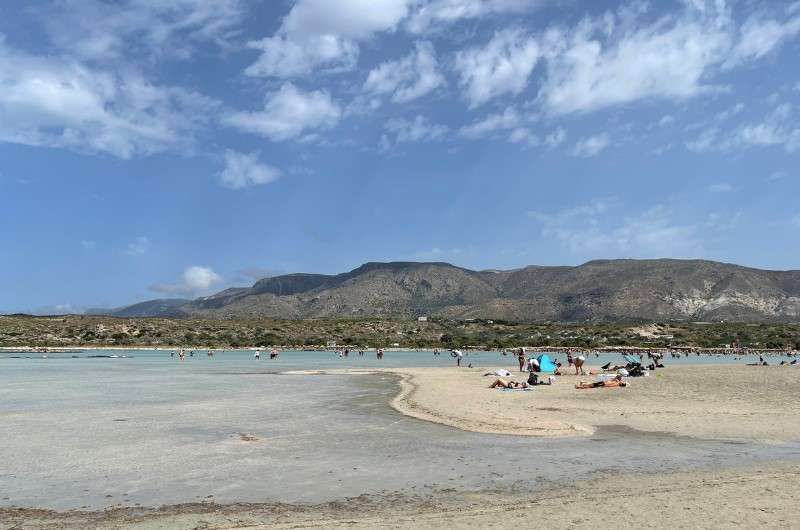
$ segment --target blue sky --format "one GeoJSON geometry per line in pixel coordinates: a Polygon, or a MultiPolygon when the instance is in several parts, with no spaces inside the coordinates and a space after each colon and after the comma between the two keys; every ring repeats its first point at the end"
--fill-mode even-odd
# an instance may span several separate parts
{"type": "Polygon", "coordinates": [[[472,268],[513,268],[531,264],[577,264],[596,258],[699,257],[774,269],[797,269],[800,237],[800,2],[716,0],[598,2],[544,0],[133,0],[60,0],[0,4],[0,269],[0,311],[60,312],[121,305],[151,298],[198,296],[279,272],[341,272],[372,260],[442,260],[472,268]]]}

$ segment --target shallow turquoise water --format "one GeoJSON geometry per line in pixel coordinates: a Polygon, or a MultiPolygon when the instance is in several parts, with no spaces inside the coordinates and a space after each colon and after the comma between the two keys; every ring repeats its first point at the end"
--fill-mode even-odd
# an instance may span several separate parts
{"type": "MultiPolygon", "coordinates": [[[[342,358],[334,351],[281,351],[277,359],[269,360],[269,350],[262,351],[260,360],[254,359],[252,350],[238,350],[216,351],[214,357],[208,357],[205,350],[198,350],[192,358],[187,349],[187,357],[183,362],[197,368],[216,370],[225,367],[257,366],[277,371],[318,369],[372,367],[421,367],[452,366],[456,363],[445,350],[438,356],[434,356],[431,351],[386,351],[383,360],[377,360],[374,352],[366,352],[360,357],[357,352],[351,352],[347,358],[342,358]]],[[[178,356],[170,357],[170,352],[161,350],[114,350],[88,350],[78,353],[22,353],[0,352],[0,370],[9,368],[16,361],[31,361],[36,360],[44,362],[57,359],[72,359],[76,362],[83,362],[94,356],[117,356],[105,360],[129,366],[141,363],[155,363],[180,362],[178,356]]],[[[678,358],[666,357],[664,364],[744,364],[754,362],[758,359],[758,355],[742,356],[718,355],[692,355],[678,358]]],[[[472,364],[476,366],[506,366],[511,369],[517,366],[516,358],[510,354],[504,357],[498,352],[465,352],[465,357],[462,361],[462,365],[472,364]]],[[[623,363],[622,353],[602,353],[597,356],[590,354],[586,362],[591,366],[602,365],[608,362],[623,363]]],[[[566,365],[566,354],[548,354],[566,365]]],[[[771,365],[789,358],[776,356],[767,359],[771,365]]]]}

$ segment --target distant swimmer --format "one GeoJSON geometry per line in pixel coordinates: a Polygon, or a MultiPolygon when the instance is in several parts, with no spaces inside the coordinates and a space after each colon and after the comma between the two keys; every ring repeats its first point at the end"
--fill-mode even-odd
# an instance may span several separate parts
{"type": "Polygon", "coordinates": [[[185,356],[185,353],[183,349],[182,348],[179,352],[179,357],[181,361],[183,361],[185,356]]]}
{"type": "Polygon", "coordinates": [[[192,357],[194,356],[194,351],[190,351],[189,356],[192,357]]]}
{"type": "Polygon", "coordinates": [[[170,352],[170,357],[174,357],[175,356],[175,352],[173,351],[170,352]]]}
{"type": "Polygon", "coordinates": [[[272,348],[271,352],[270,353],[270,359],[274,359],[278,357],[278,352],[276,348],[272,348]]]}

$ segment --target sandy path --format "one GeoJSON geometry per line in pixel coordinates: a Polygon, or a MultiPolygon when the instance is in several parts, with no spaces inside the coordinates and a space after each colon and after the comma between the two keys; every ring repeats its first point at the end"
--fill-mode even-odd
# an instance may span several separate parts
{"type": "MultiPolygon", "coordinates": [[[[503,391],[486,388],[495,377],[481,377],[488,369],[427,368],[392,370],[402,376],[402,391],[392,402],[393,407],[407,415],[477,432],[549,436],[558,436],[591,433],[598,426],[624,426],[639,430],[713,439],[746,439],[773,442],[800,440],[800,367],[757,367],[708,365],[671,367],[656,371],[650,378],[633,378],[627,388],[578,390],[573,387],[577,380],[594,380],[591,376],[577,377],[573,374],[560,377],[553,386],[539,386],[530,392],[503,391]]],[[[527,374],[513,374],[517,380],[524,380],[527,374]]]]}

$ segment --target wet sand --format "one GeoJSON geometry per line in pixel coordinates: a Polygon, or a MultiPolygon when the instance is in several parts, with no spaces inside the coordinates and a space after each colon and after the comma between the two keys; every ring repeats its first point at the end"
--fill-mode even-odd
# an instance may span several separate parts
{"type": "Polygon", "coordinates": [[[532,495],[522,495],[509,491],[459,492],[444,490],[431,497],[412,497],[397,495],[364,496],[316,505],[195,503],[148,509],[120,508],[96,512],[57,512],[29,509],[0,509],[0,528],[31,529],[114,529],[118,528],[149,529],[193,528],[214,529],[309,528],[507,528],[515,527],[582,528],[632,527],[641,528],[710,528],[745,527],[796,528],[800,517],[800,505],[796,498],[800,472],[800,463],[775,463],[768,466],[713,471],[640,474],[595,473],[578,479],[574,485],[557,487],[532,495]]]}
{"type": "MultiPolygon", "coordinates": [[[[481,375],[494,368],[392,369],[403,377],[401,393],[392,401],[392,406],[403,414],[475,432],[541,436],[563,436],[592,434],[599,426],[623,426],[640,431],[659,432],[705,439],[743,439],[771,443],[800,440],[800,368],[792,366],[759,367],[707,365],[703,366],[673,366],[655,371],[651,377],[631,378],[626,388],[574,389],[577,380],[594,381],[593,376],[562,375],[553,386],[536,386],[532,391],[505,391],[486,388],[497,377],[481,375]]],[[[512,373],[511,379],[524,381],[528,374],[512,373]]]]}

